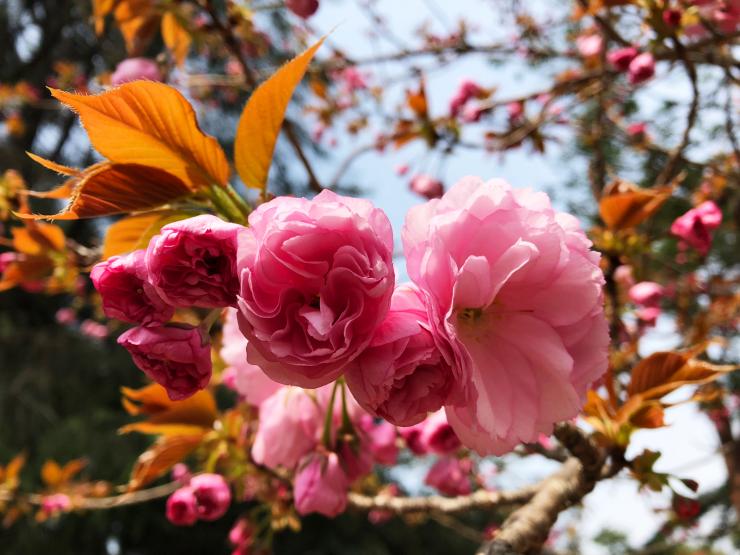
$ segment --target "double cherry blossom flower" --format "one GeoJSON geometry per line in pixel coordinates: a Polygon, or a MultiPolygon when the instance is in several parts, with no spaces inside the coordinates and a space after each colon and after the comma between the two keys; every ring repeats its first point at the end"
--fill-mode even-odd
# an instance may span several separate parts
{"type": "MultiPolygon", "coordinates": [[[[311,450],[317,445],[316,410],[332,410],[307,398],[300,388],[318,388],[319,399],[330,383],[343,376],[358,404],[355,410],[400,426],[411,426],[444,408],[454,440],[483,454],[507,452],[520,442],[534,442],[557,422],[577,415],[586,390],[606,369],[608,335],[602,302],[602,277],[598,257],[574,217],[553,210],[546,194],[513,189],[503,181],[464,178],[441,197],[410,209],[402,233],[410,284],[395,285],[392,231],[386,215],[369,202],[324,191],[312,200],[279,196],[250,213],[248,227],[227,223],[213,216],[201,216],[166,225],[145,250],[102,262],[92,272],[108,316],[139,324],[118,340],[130,350],[138,366],[167,389],[172,398],[183,398],[206,386],[211,373],[207,325],[197,328],[167,323],[177,307],[232,308],[225,328],[226,381],[248,402],[260,407],[260,427],[278,426],[281,434],[295,424],[297,430],[285,453],[269,448],[257,438],[252,451],[256,461],[293,468],[307,492],[316,487],[346,489],[336,470],[338,463],[348,480],[371,459],[350,451],[322,455],[311,450]],[[285,403],[299,403],[289,414],[284,414],[285,403]],[[300,438],[312,442],[304,450],[300,438]]],[[[372,423],[364,432],[369,447],[371,434],[380,437],[372,423]]],[[[335,512],[334,497],[324,505],[326,512],[335,512]]],[[[310,508],[316,499],[310,498],[297,504],[310,508]]],[[[446,435],[435,441],[443,446],[446,435]]]]}

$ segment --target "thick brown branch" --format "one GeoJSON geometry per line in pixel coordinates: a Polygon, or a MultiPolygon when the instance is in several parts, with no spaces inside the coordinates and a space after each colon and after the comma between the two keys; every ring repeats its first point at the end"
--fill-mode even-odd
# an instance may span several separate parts
{"type": "Polygon", "coordinates": [[[554,434],[561,443],[573,456],[566,461],[558,471],[540,483],[535,494],[530,501],[514,512],[505,520],[494,540],[480,549],[477,555],[523,554],[539,552],[557,518],[561,512],[580,502],[584,496],[590,492],[599,478],[604,463],[605,455],[581,430],[570,424],[561,424],[555,427],[554,434]]]}
{"type": "Polygon", "coordinates": [[[350,492],[348,500],[350,505],[363,510],[381,509],[397,514],[425,512],[458,513],[473,509],[483,509],[506,505],[511,505],[525,503],[534,496],[540,485],[533,485],[518,490],[510,491],[496,491],[480,490],[466,496],[452,497],[445,497],[437,495],[414,497],[397,497],[382,495],[372,497],[350,492]]]}

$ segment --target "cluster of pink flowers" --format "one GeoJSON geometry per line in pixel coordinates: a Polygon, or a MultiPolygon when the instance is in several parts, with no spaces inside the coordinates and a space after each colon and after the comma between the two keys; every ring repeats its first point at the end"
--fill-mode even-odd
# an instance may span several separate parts
{"type": "Polygon", "coordinates": [[[648,52],[640,53],[638,49],[632,46],[618,48],[608,53],[607,58],[608,62],[618,70],[622,72],[627,72],[629,82],[634,85],[644,82],[652,78],[655,73],[655,61],[653,55],[648,52]]]}
{"type": "Polygon", "coordinates": [[[231,503],[231,491],[223,477],[217,474],[200,474],[191,478],[181,487],[171,494],[166,503],[166,515],[169,521],[176,525],[183,526],[191,526],[199,520],[210,521],[216,520],[225,514],[231,503]]]}
{"type": "Polygon", "coordinates": [[[159,234],[152,238],[146,250],[138,250],[124,256],[114,256],[96,265],[91,272],[91,280],[101,296],[105,316],[140,325],[123,333],[117,341],[131,353],[135,364],[152,379],[166,388],[169,396],[174,400],[188,397],[209,384],[212,370],[208,330],[184,324],[167,324],[178,307],[220,308],[235,305],[238,288],[236,261],[238,238],[245,228],[209,215],[202,215],[163,226],[159,234]]]}
{"type": "Polygon", "coordinates": [[[480,117],[481,113],[480,108],[474,104],[469,104],[471,100],[483,98],[488,94],[485,89],[475,82],[469,79],[464,79],[459,85],[449,103],[449,109],[451,117],[463,115],[464,121],[469,122],[477,121],[480,117]]]}
{"type": "Polygon", "coordinates": [[[704,256],[706,256],[711,248],[712,238],[711,232],[720,226],[722,219],[722,213],[718,206],[712,201],[706,201],[696,207],[691,209],[675,220],[672,224],[670,229],[671,233],[680,239],[683,244],[691,246],[704,256]]]}
{"type": "MultiPolygon", "coordinates": [[[[367,414],[400,426],[412,426],[443,407],[457,441],[484,454],[501,454],[550,432],[554,423],[577,415],[587,389],[606,369],[608,334],[602,306],[602,278],[598,257],[575,218],[555,211],[544,193],[513,189],[504,181],[464,178],[441,197],[410,209],[402,234],[410,284],[396,286],[392,260],[393,242],[391,226],[385,214],[369,202],[324,191],[313,199],[278,197],[252,211],[248,228],[226,223],[208,215],[166,225],[145,251],[109,260],[96,267],[92,276],[108,315],[141,325],[123,334],[119,341],[130,350],[138,366],[167,389],[172,398],[184,398],[207,384],[211,369],[206,329],[165,325],[175,307],[236,307],[226,324],[232,337],[238,329],[247,340],[226,348],[227,379],[246,399],[260,407],[260,426],[252,451],[253,459],[267,466],[281,466],[296,471],[296,503],[300,511],[319,510],[329,515],[343,506],[336,497],[318,503],[310,491],[341,491],[368,466],[366,453],[378,452],[371,438],[360,451],[355,443],[323,453],[319,446],[337,446],[319,438],[323,413],[329,412],[329,384],[343,375],[355,400],[367,414]],[[261,373],[278,383],[317,391],[274,386],[261,373]]],[[[378,426],[353,419],[357,439],[374,434],[378,426]]]]}

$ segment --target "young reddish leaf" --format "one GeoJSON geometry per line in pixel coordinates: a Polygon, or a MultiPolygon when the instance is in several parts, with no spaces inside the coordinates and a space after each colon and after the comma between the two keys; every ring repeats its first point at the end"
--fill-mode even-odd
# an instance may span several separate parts
{"type": "Polygon", "coordinates": [[[163,40],[166,46],[171,53],[178,66],[182,66],[185,61],[192,40],[190,35],[187,30],[180,25],[175,14],[171,12],[168,12],[163,15],[161,26],[161,31],[163,40]]]}
{"type": "Polygon", "coordinates": [[[65,464],[61,469],[62,483],[67,483],[83,469],[86,465],[87,461],[83,459],[75,459],[65,464]]]}
{"type": "Polygon", "coordinates": [[[236,170],[247,187],[266,190],[268,174],[279,132],[282,125],[287,107],[294,90],[304,75],[309,63],[325,39],[321,38],[318,42],[283,66],[253,92],[241,115],[237,129],[234,148],[236,170]]]}
{"type": "Polygon", "coordinates": [[[168,172],[194,189],[215,184],[226,185],[229,175],[229,166],[223,151],[215,138],[205,135],[198,126],[194,110],[187,100],[175,89],[162,83],[143,81],[134,81],[98,95],[78,95],[51,88],[52,95],[78,113],[93,145],[100,153],[114,163],[144,165],[168,172]]]}
{"type": "Polygon", "coordinates": [[[176,464],[180,462],[198,447],[202,440],[202,435],[193,435],[191,436],[163,436],[150,448],[139,456],[133,468],[128,487],[128,491],[132,491],[142,487],[161,476],[176,464]]]}
{"type": "Polygon", "coordinates": [[[642,360],[632,369],[630,382],[628,388],[628,393],[631,397],[655,387],[668,383],[676,372],[685,365],[688,359],[688,355],[672,352],[657,352],[642,360]]]}
{"type": "Polygon", "coordinates": [[[624,229],[636,226],[656,212],[670,196],[673,189],[672,185],[655,189],[642,189],[631,183],[617,180],[606,187],[599,204],[599,211],[602,219],[610,229],[624,229]]]}
{"type": "Polygon", "coordinates": [[[664,418],[664,411],[662,406],[659,403],[653,402],[648,404],[644,404],[636,411],[632,414],[629,420],[632,425],[639,428],[646,428],[650,429],[662,427],[665,425],[664,418]]]}
{"type": "Polygon", "coordinates": [[[19,217],[26,219],[48,219],[71,220],[104,216],[153,209],[189,195],[193,192],[178,178],[170,173],[157,168],[136,164],[118,164],[104,163],[92,166],[80,175],[72,185],[72,192],[69,204],[61,212],[52,215],[18,214],[19,217]]]}
{"type": "Polygon", "coordinates": [[[131,252],[138,249],[146,248],[150,240],[164,225],[184,219],[196,216],[197,212],[187,211],[161,210],[124,217],[107,228],[104,240],[102,258],[106,259],[112,256],[131,252]]]}

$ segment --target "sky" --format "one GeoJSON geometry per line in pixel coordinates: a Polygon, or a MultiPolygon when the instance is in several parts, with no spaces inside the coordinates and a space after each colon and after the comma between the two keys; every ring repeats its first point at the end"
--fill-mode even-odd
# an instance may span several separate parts
{"type": "MultiPolygon", "coordinates": [[[[656,464],[656,470],[694,479],[700,483],[699,494],[725,483],[727,470],[718,452],[718,444],[712,424],[691,405],[682,405],[667,412],[666,419],[669,425],[663,429],[636,432],[627,456],[634,456],[644,449],[659,450],[665,454],[656,464]]],[[[670,506],[670,495],[638,492],[636,481],[623,476],[602,483],[586,498],[577,531],[585,540],[584,553],[599,555],[607,551],[589,540],[606,527],[624,532],[632,545],[637,546],[651,537],[662,520],[660,510],[670,506]]],[[[543,157],[521,147],[503,156],[493,156],[474,151],[458,151],[448,160],[442,176],[447,185],[466,175],[478,175],[485,178],[502,177],[516,187],[531,187],[553,193],[553,204],[563,210],[571,193],[555,186],[573,172],[585,171],[585,167],[564,163],[562,148],[551,149],[543,157]]],[[[396,35],[413,43],[412,33],[424,19],[441,33],[446,22],[453,25],[460,15],[479,24],[482,31],[477,36],[481,41],[490,42],[506,39],[508,31],[500,25],[497,15],[498,2],[482,0],[381,0],[376,3],[379,13],[390,14],[390,26],[396,35]]],[[[506,98],[547,88],[549,81],[541,69],[532,69],[520,63],[492,66],[479,56],[469,56],[447,68],[427,74],[427,89],[433,114],[446,110],[448,101],[461,78],[472,77],[483,86],[497,86],[496,98],[506,98]]],[[[398,238],[406,210],[422,201],[407,189],[407,178],[399,178],[394,171],[396,164],[409,163],[416,168],[434,170],[434,163],[424,162],[425,150],[421,145],[410,145],[398,151],[389,150],[381,155],[371,153],[357,159],[348,174],[371,186],[367,195],[388,214],[398,238]]],[[[311,24],[321,33],[334,29],[330,40],[356,57],[374,55],[394,48],[368,37],[368,21],[353,2],[325,0],[311,24]]],[[[541,478],[554,470],[552,464],[537,456],[524,461],[512,458],[508,470],[496,480],[504,488],[517,487],[541,478]]],[[[679,340],[670,318],[661,317],[655,329],[643,339],[640,347],[642,355],[676,346],[679,340]]],[[[686,87],[661,85],[643,93],[646,104],[656,106],[664,99],[684,100],[688,93],[686,87]]],[[[404,473],[405,483],[414,489],[422,484],[421,472],[404,473]]],[[[358,145],[340,142],[334,151],[340,157],[358,145]]],[[[394,74],[392,64],[372,69],[379,74],[394,74]]],[[[325,175],[331,175],[332,158],[318,169],[325,175]]],[[[672,400],[686,397],[687,392],[678,390],[672,400]]],[[[398,274],[406,275],[401,262],[398,274]]],[[[548,3],[536,2],[543,10],[548,3]]]]}

